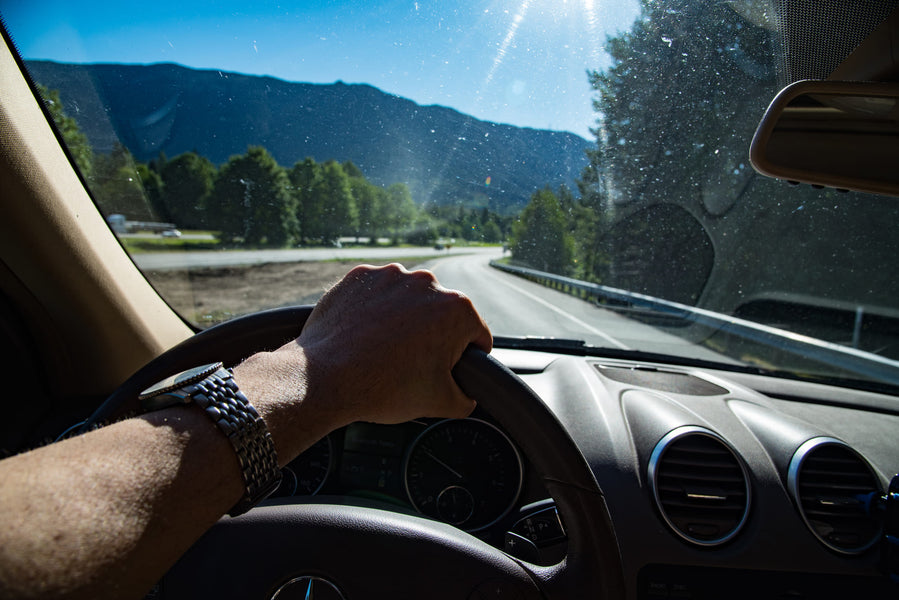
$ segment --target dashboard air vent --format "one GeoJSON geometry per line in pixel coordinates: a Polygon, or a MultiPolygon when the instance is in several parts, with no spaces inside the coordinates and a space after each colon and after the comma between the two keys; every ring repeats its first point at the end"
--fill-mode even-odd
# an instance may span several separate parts
{"type": "Polygon", "coordinates": [[[869,548],[878,541],[882,532],[878,521],[867,514],[864,501],[871,493],[882,494],[882,487],[877,476],[867,462],[854,450],[841,441],[831,438],[820,437],[809,440],[798,449],[792,458],[788,474],[788,488],[805,522],[816,537],[830,549],[843,554],[858,554],[869,548]]]}
{"type": "Polygon", "coordinates": [[[707,429],[694,426],[685,426],[671,431],[655,447],[649,463],[649,481],[662,516],[669,526],[683,539],[694,544],[709,546],[725,543],[736,535],[747,519],[750,503],[750,489],[746,467],[732,448],[718,435],[707,429]]]}

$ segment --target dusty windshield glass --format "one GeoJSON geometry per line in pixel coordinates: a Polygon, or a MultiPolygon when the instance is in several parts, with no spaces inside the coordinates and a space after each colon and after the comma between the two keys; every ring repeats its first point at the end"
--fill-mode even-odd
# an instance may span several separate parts
{"type": "Polygon", "coordinates": [[[406,2],[366,7],[339,2],[313,7],[304,4],[163,2],[145,15],[103,3],[0,3],[5,22],[98,207],[151,283],[184,318],[201,328],[261,308],[314,302],[329,283],[357,262],[431,268],[444,284],[469,293],[496,336],[579,340],[590,346],[819,376],[897,382],[899,319],[893,226],[897,206],[892,199],[787,184],[757,175],[748,162],[748,144],[769,100],[797,75],[785,59],[778,2],[657,0],[609,2],[488,2],[406,2]]]}

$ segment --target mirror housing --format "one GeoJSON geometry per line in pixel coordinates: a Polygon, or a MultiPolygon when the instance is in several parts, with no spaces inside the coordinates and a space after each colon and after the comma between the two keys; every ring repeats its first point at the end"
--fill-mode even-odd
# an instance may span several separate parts
{"type": "Polygon", "coordinates": [[[761,121],[750,146],[750,162],[759,173],[780,179],[842,189],[899,196],[899,83],[877,83],[810,80],[797,82],[783,89],[771,103],[761,121]]]}

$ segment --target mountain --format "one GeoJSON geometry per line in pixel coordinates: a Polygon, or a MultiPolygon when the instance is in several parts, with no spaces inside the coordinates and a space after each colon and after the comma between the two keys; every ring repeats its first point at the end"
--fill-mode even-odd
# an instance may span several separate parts
{"type": "Polygon", "coordinates": [[[443,204],[460,202],[506,212],[520,210],[535,189],[565,183],[571,187],[587,162],[585,151],[593,144],[572,133],[524,128],[483,121],[442,106],[424,106],[366,85],[292,83],[274,78],[187,68],[177,65],[68,64],[45,61],[28,61],[28,68],[37,82],[59,91],[67,114],[75,118],[97,151],[106,152],[119,140],[141,161],[152,159],[162,152],[170,157],[193,150],[219,165],[253,145],[262,145],[286,168],[310,155],[320,162],[330,159],[353,161],[371,181],[383,185],[401,181],[407,183],[416,202],[443,204]]]}

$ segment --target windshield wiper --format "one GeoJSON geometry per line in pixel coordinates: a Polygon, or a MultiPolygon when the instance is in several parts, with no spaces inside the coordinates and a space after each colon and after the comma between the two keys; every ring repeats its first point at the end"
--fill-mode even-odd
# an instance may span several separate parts
{"type": "Polygon", "coordinates": [[[528,336],[517,337],[507,336],[495,336],[493,345],[503,348],[539,351],[546,351],[587,357],[590,347],[584,340],[550,337],[528,336]]]}

